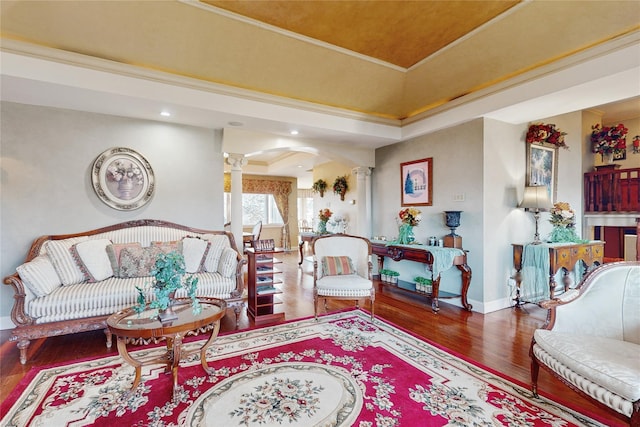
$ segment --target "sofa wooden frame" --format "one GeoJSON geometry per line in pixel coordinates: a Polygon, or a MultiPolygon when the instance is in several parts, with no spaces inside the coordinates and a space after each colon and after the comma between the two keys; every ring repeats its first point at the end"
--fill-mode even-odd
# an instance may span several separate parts
{"type": "MultiPolygon", "coordinates": [[[[26,363],[27,357],[27,351],[31,340],[102,329],[106,336],[106,348],[112,348],[112,336],[106,324],[107,315],[37,324],[35,319],[29,316],[25,310],[25,288],[20,277],[17,272],[4,278],[4,284],[14,287],[14,301],[11,313],[11,319],[16,326],[13,330],[9,341],[16,342],[20,352],[20,359],[22,364],[26,363]]],[[[243,298],[244,284],[243,267],[246,261],[243,255],[239,252],[233,235],[229,232],[197,229],[162,220],[142,219],[129,221],[80,233],[60,235],[47,235],[36,238],[33,242],[26,257],[25,262],[32,260],[40,253],[40,249],[46,241],[67,239],[77,237],[88,236],[135,227],[148,226],[172,228],[200,234],[208,234],[227,235],[231,248],[237,252],[236,287],[231,293],[231,297],[226,299],[228,308],[234,308],[237,329],[239,315],[244,306],[243,298]]]]}

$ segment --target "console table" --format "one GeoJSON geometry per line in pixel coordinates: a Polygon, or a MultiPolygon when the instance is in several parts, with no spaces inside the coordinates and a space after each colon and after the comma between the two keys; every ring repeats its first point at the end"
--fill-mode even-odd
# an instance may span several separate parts
{"type": "MultiPolygon", "coordinates": [[[[378,256],[378,270],[382,270],[384,263],[384,258],[387,257],[395,261],[407,260],[426,264],[430,271],[434,272],[433,268],[435,259],[433,254],[439,251],[460,251],[460,249],[448,248],[436,248],[424,245],[395,245],[386,243],[382,243],[371,241],[372,253],[378,256]]],[[[470,312],[473,306],[467,302],[467,294],[471,279],[472,273],[471,268],[467,265],[466,252],[462,251],[462,255],[454,256],[452,265],[462,272],[461,283],[461,290],[460,294],[454,294],[444,293],[440,295],[439,287],[440,283],[440,276],[439,272],[433,277],[431,297],[432,299],[432,309],[435,313],[439,311],[439,298],[455,298],[460,297],[463,307],[470,312]]],[[[414,284],[400,281],[398,285],[386,283],[382,283],[383,286],[388,286],[412,293],[418,293],[415,289],[414,284]]]]}
{"type": "MultiPolygon", "coordinates": [[[[564,269],[564,276],[562,281],[564,286],[564,292],[570,288],[571,280],[569,273],[576,265],[581,260],[585,266],[585,275],[593,265],[603,264],[604,248],[604,242],[600,241],[594,241],[586,243],[543,243],[535,246],[539,247],[543,249],[548,249],[549,257],[548,273],[549,277],[549,298],[553,299],[556,285],[555,276],[560,269],[564,269]]],[[[535,245],[512,244],[513,248],[513,260],[516,271],[515,279],[517,287],[517,302],[519,303],[521,284],[522,280],[523,254],[526,247],[530,247],[535,245]]],[[[547,266],[535,266],[539,268],[546,270],[547,266]]]]}
{"type": "Polygon", "coordinates": [[[299,233],[300,241],[299,246],[300,260],[298,264],[300,265],[303,263],[304,259],[304,252],[303,254],[305,242],[312,242],[315,238],[319,236],[319,234],[312,232],[301,232],[303,233],[299,233]]]}

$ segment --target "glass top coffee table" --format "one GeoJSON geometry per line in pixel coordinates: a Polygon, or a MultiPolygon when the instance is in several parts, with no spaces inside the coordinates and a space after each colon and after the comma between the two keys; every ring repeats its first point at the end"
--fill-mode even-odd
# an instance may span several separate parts
{"type": "Polygon", "coordinates": [[[120,355],[126,362],[135,367],[135,377],[130,391],[134,391],[140,382],[142,366],[162,363],[167,365],[166,369],[171,370],[173,378],[173,396],[175,397],[178,386],[178,369],[181,358],[200,352],[201,365],[205,371],[210,372],[206,359],[206,351],[218,335],[221,320],[225,314],[227,306],[224,300],[213,298],[199,298],[201,309],[200,313],[194,313],[190,299],[178,299],[171,309],[178,318],[162,323],[157,317],[157,309],[148,308],[138,315],[133,308],[128,308],[111,315],[107,320],[107,325],[111,332],[117,336],[117,347],[120,355]],[[165,337],[167,350],[163,355],[136,359],[128,352],[127,342],[132,339],[157,339],[165,337]],[[210,337],[201,347],[187,351],[182,348],[183,338],[191,331],[210,329],[210,337]]]}

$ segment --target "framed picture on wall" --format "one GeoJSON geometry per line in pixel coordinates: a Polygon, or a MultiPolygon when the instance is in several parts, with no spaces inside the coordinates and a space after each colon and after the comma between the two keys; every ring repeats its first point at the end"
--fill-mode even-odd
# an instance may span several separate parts
{"type": "Polygon", "coordinates": [[[433,158],[427,158],[409,162],[401,163],[400,167],[401,169],[401,206],[431,206],[433,202],[432,199],[432,178],[433,158]]]}
{"type": "Polygon", "coordinates": [[[527,149],[526,186],[545,185],[547,188],[550,200],[555,204],[556,198],[557,168],[557,156],[558,150],[556,146],[549,144],[539,144],[529,143],[527,149]]]}
{"type": "Polygon", "coordinates": [[[115,209],[122,210],[133,210],[141,207],[150,201],[155,188],[153,171],[148,161],[141,155],[135,151],[127,148],[117,147],[108,150],[99,155],[93,163],[91,177],[94,190],[100,199],[106,204],[115,209]]]}

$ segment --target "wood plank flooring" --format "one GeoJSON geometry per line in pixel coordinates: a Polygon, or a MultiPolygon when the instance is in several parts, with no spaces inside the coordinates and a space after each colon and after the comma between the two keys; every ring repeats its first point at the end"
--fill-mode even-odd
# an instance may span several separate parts
{"type": "MultiPolygon", "coordinates": [[[[544,323],[547,312],[530,303],[522,309],[509,308],[484,315],[474,312],[469,312],[440,300],[440,313],[432,314],[429,300],[407,295],[389,289],[379,290],[376,297],[375,314],[384,319],[525,384],[529,384],[529,346],[533,331],[544,323]]],[[[117,353],[115,342],[111,350],[106,348],[104,334],[100,331],[51,338],[31,343],[27,365],[21,365],[15,343],[7,342],[11,331],[0,331],[0,376],[1,382],[0,399],[4,400],[12,390],[27,373],[31,367],[49,365],[86,357],[101,356],[117,353]]],[[[298,267],[298,251],[282,254],[283,304],[287,320],[313,315],[312,290],[313,283],[311,262],[306,261],[298,267]]],[[[586,414],[596,414],[612,426],[627,424],[624,418],[579,396],[547,373],[540,371],[539,390],[555,396],[586,414]]],[[[221,333],[232,332],[234,327],[233,315],[230,310],[222,323],[221,333]]],[[[342,301],[329,301],[329,311],[349,307],[350,303],[342,301]]],[[[253,326],[245,311],[240,318],[239,327],[244,328],[253,326]]],[[[474,277],[470,286],[479,286],[478,278],[474,277]]],[[[363,308],[369,309],[367,302],[363,308]]]]}

